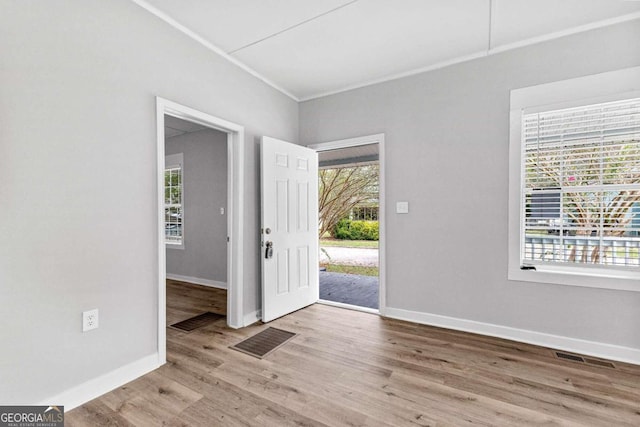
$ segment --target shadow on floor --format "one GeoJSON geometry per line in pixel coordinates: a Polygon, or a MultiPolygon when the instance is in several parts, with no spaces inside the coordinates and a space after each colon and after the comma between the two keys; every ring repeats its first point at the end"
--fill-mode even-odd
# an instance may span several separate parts
{"type": "Polygon", "coordinates": [[[320,299],[375,309],[379,309],[379,286],[378,277],[372,276],[365,276],[349,274],[320,271],[319,283],[320,287],[320,299]]]}

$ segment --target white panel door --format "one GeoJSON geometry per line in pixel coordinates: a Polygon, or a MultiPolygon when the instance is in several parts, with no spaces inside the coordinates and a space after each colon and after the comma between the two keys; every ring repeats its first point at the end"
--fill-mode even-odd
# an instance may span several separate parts
{"type": "Polygon", "coordinates": [[[316,302],[319,298],[318,235],[318,156],[316,151],[300,146],[268,137],[262,137],[261,149],[262,222],[261,226],[262,290],[262,321],[267,322],[307,306],[316,302]]]}

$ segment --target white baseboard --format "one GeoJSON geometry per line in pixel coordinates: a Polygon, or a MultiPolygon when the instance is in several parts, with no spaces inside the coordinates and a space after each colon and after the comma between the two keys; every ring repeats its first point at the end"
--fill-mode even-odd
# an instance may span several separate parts
{"type": "Polygon", "coordinates": [[[167,273],[166,278],[168,279],[196,284],[204,286],[212,287],[222,289],[227,289],[227,283],[223,282],[200,278],[180,275],[173,274],[167,273]]]}
{"type": "Polygon", "coordinates": [[[248,326],[262,319],[261,315],[261,311],[259,308],[259,310],[246,314],[243,319],[243,324],[244,326],[248,326]]]}
{"type": "Polygon", "coordinates": [[[63,392],[39,403],[39,405],[44,405],[59,404],[64,406],[66,412],[119,387],[146,374],[151,371],[160,367],[159,358],[159,354],[155,353],[109,372],[63,392]]]}
{"type": "Polygon", "coordinates": [[[427,313],[418,312],[394,308],[386,307],[384,312],[386,317],[428,325],[491,336],[561,350],[607,359],[640,365],[640,349],[631,348],[598,342],[584,340],[497,325],[427,313]]]}

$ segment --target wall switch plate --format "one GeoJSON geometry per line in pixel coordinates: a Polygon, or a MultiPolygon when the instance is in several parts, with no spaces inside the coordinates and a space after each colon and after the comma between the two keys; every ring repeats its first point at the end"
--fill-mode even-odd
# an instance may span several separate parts
{"type": "Polygon", "coordinates": [[[225,209],[226,208],[222,207],[220,209],[220,214],[223,215],[224,215],[225,211],[225,209]]]}
{"type": "Polygon", "coordinates": [[[409,212],[409,202],[397,202],[396,207],[396,213],[401,214],[408,214],[409,212]]]}
{"type": "Polygon", "coordinates": [[[82,313],[83,325],[82,331],[85,332],[94,329],[98,328],[98,309],[94,309],[92,310],[86,311],[82,313]]]}

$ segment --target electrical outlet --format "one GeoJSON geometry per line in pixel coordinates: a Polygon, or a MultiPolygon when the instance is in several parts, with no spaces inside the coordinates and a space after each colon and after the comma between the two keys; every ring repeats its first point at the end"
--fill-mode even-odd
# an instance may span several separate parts
{"type": "Polygon", "coordinates": [[[85,332],[94,329],[98,328],[98,324],[99,319],[98,314],[98,309],[94,309],[89,311],[82,312],[83,326],[82,331],[85,332]]]}

